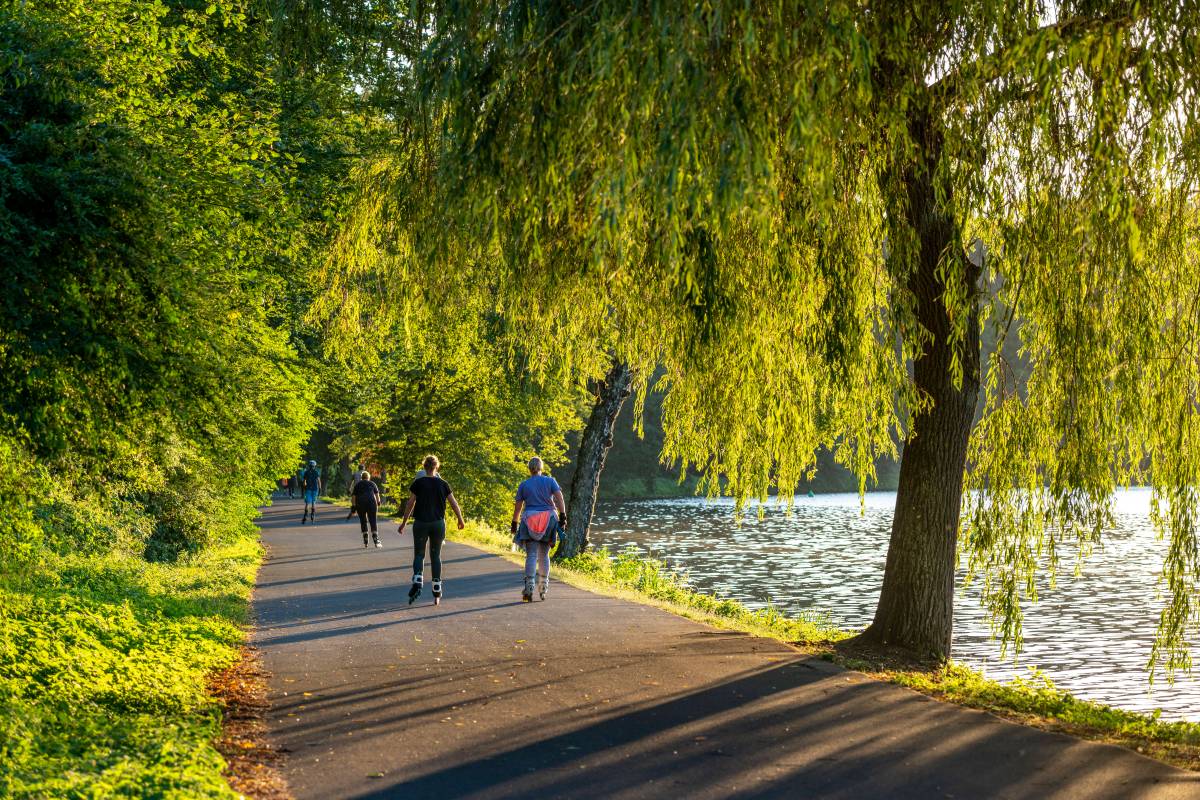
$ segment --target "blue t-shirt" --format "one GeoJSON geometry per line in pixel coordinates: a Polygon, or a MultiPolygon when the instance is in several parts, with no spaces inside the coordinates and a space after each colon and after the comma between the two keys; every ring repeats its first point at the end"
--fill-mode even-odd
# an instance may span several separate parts
{"type": "Polygon", "coordinates": [[[548,511],[554,510],[552,495],[562,490],[555,479],[547,475],[540,474],[529,477],[520,484],[516,493],[516,501],[524,501],[525,505],[524,510],[526,514],[533,512],[548,511]]]}

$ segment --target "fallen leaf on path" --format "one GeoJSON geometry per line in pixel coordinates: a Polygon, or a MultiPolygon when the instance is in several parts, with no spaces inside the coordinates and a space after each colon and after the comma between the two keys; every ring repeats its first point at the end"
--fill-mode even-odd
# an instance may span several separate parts
{"type": "Polygon", "coordinates": [[[369,773],[366,777],[374,779],[384,778],[384,772],[376,772],[374,773],[369,773]]]}

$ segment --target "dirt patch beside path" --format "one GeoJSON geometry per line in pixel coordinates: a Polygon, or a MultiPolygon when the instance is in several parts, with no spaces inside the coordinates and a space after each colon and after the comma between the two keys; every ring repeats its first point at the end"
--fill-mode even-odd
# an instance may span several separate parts
{"type": "Polygon", "coordinates": [[[229,668],[214,675],[209,684],[209,692],[223,704],[222,735],[213,743],[228,763],[224,775],[234,790],[253,800],[291,800],[292,796],[280,771],[283,753],[267,741],[265,715],[269,705],[267,698],[267,673],[263,668],[256,649],[243,647],[238,661],[229,668]]]}

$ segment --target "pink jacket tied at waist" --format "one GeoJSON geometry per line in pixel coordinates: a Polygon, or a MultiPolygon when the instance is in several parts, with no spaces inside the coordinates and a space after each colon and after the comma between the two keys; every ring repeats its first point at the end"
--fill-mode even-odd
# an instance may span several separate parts
{"type": "Polygon", "coordinates": [[[542,511],[528,514],[525,518],[524,522],[528,529],[531,536],[537,540],[541,540],[549,530],[552,516],[550,511],[542,511]]]}

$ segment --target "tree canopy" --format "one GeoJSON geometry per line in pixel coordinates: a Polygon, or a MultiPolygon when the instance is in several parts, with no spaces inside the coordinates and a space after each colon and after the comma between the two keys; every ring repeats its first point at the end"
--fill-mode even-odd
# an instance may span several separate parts
{"type": "Polygon", "coordinates": [[[147,553],[165,557],[246,527],[269,479],[292,464],[310,423],[312,401],[286,337],[271,325],[285,283],[277,262],[303,230],[288,189],[296,159],[279,151],[279,96],[270,76],[267,30],[238,3],[163,3],[135,1],[4,3],[0,11],[0,249],[6,289],[0,325],[0,442],[16,508],[1,547],[6,558],[27,557],[50,530],[52,547],[113,547],[97,518],[144,513],[147,553]]]}
{"type": "Polygon", "coordinates": [[[1199,623],[1200,343],[1197,110],[1199,8],[1180,2],[959,3],[879,7],[783,0],[767,3],[476,2],[431,3],[49,0],[0,5],[0,248],[9,290],[0,317],[0,481],[28,498],[5,552],[28,554],[45,510],[22,486],[48,486],[50,470],[69,474],[76,499],[92,491],[112,509],[131,503],[154,520],[153,544],[167,554],[205,539],[205,515],[232,506],[227,528],[248,517],[266,475],[289,470],[319,411],[339,458],[371,453],[398,469],[434,445],[466,463],[479,446],[496,456],[472,464],[481,514],[501,507],[497,488],[530,447],[559,448],[590,383],[627,366],[638,397],[663,392],[664,458],[743,502],[793,490],[827,447],[869,487],[878,457],[903,453],[895,520],[878,613],[867,637],[943,656],[950,651],[954,565],[963,553],[1004,638],[1019,643],[1021,611],[1043,569],[1055,574],[1061,543],[1100,544],[1115,487],[1137,481],[1155,487],[1155,520],[1167,540],[1163,612],[1152,665],[1182,669],[1199,623]],[[1014,381],[1013,350],[1028,366],[1028,381],[1014,381]]]}
{"type": "Polygon", "coordinates": [[[1200,482],[1197,221],[1197,7],[1188,3],[966,3],[885,7],[797,2],[670,4],[454,2],[429,18],[430,40],[416,63],[423,120],[402,143],[404,164],[374,186],[394,196],[386,256],[346,264],[349,273],[443,300],[457,293],[487,293],[512,330],[524,332],[539,362],[599,378],[610,351],[648,375],[662,362],[667,458],[698,467],[740,499],[791,489],[826,444],[869,483],[873,458],[905,444],[897,519],[876,629],[879,639],[943,654],[950,648],[949,603],[962,506],[961,545],[1006,638],[1019,639],[1020,611],[1041,568],[1057,569],[1057,545],[1068,538],[1095,544],[1109,517],[1113,487],[1135,481],[1153,485],[1168,549],[1164,572],[1165,604],[1153,664],[1188,667],[1186,640],[1198,623],[1197,486],[1200,482]],[[1017,390],[1002,345],[1014,336],[1032,371],[1028,385],[1017,390]],[[999,345],[980,356],[983,329],[999,345]]]}

